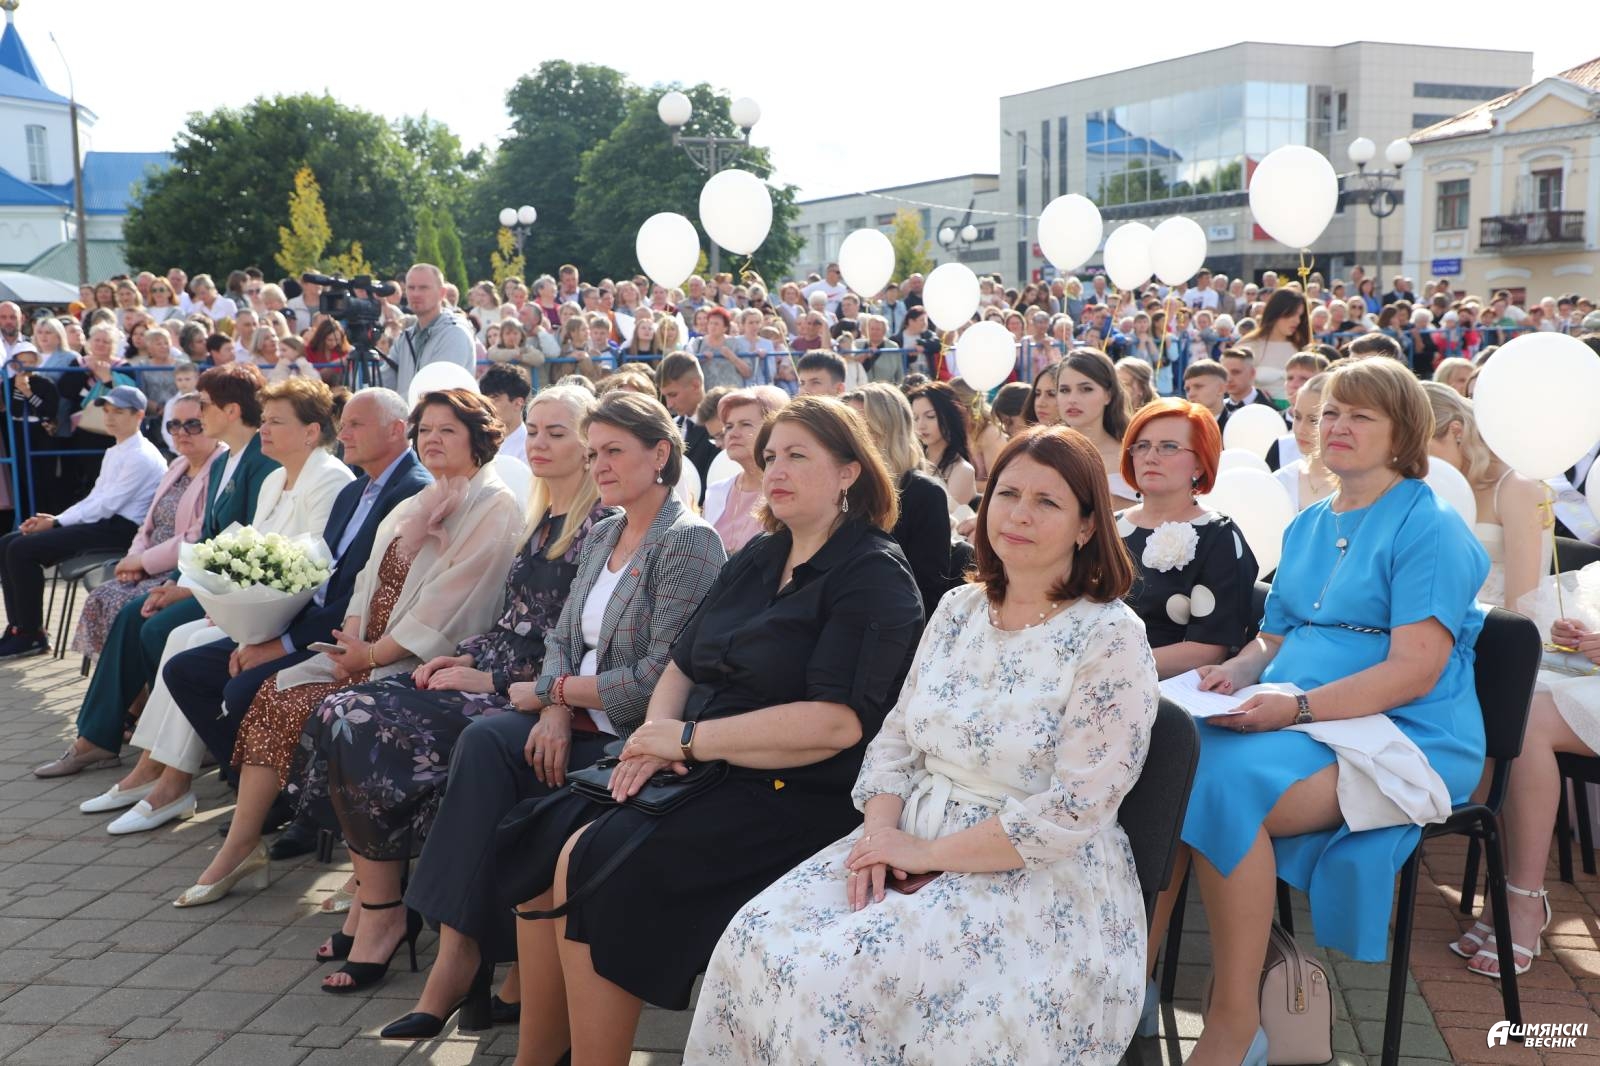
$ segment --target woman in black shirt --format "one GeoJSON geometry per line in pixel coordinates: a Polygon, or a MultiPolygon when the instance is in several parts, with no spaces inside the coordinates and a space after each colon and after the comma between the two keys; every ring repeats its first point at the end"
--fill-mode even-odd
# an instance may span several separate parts
{"type": "Polygon", "coordinates": [[[729,778],[658,818],[624,805],[588,834],[602,808],[566,791],[543,802],[524,843],[522,868],[500,874],[532,899],[523,910],[560,908],[576,885],[588,889],[561,919],[518,922],[522,1003],[520,1063],[552,1063],[571,1045],[576,1061],[627,1063],[642,1001],[682,1010],[726,923],[743,904],[799,861],[860,822],[849,795],[866,746],[893,705],[923,621],[918,590],[899,548],[888,534],[898,512],[894,488],[859,414],[831,399],[801,397],[771,417],[758,436],[767,529],[728,564],[679,640],[652,696],[645,722],[630,737],[611,781],[619,797],[631,796],[657,771],[695,761],[726,760],[729,778]],[[595,889],[588,886],[611,856],[640,831],[650,833],[595,889]]]}

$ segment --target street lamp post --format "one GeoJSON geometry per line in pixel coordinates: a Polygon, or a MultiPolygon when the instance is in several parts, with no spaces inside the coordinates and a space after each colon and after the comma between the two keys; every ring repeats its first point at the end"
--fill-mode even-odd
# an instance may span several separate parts
{"type": "Polygon", "coordinates": [[[958,227],[955,219],[947,217],[942,219],[936,231],[936,238],[941,248],[952,255],[958,257],[960,252],[966,251],[978,238],[979,232],[975,224],[968,222],[958,227]]]}
{"type": "Polygon", "coordinates": [[[515,241],[518,257],[522,255],[524,242],[537,218],[536,208],[525,204],[518,208],[505,207],[500,211],[498,216],[500,224],[511,232],[515,241]]]}
{"type": "MultiPolygon", "coordinates": [[[[744,131],[741,137],[725,137],[712,134],[690,135],[681,132],[693,115],[692,103],[684,93],[674,90],[663,95],[658,103],[658,116],[672,131],[673,144],[682,148],[698,168],[709,175],[717,174],[721,166],[735,162],[750,146],[750,130],[760,119],[761,111],[757,102],[749,97],[738,98],[730,104],[730,117],[744,131]]],[[[720,249],[714,240],[709,242],[709,264],[714,275],[720,269],[720,249]]]]}
{"type": "Polygon", "coordinates": [[[1365,190],[1365,201],[1376,222],[1376,260],[1374,276],[1374,287],[1381,295],[1383,262],[1383,220],[1393,214],[1399,203],[1397,192],[1402,169],[1413,155],[1413,148],[1405,138],[1396,138],[1385,148],[1384,158],[1395,169],[1391,171],[1380,167],[1368,172],[1367,167],[1376,154],[1376,146],[1370,138],[1358,137],[1348,146],[1347,155],[1357,169],[1355,175],[1344,175],[1347,188],[1353,179],[1361,183],[1365,190]]]}
{"type": "Polygon", "coordinates": [[[74,208],[78,275],[80,287],[89,283],[86,236],[86,214],[84,206],[79,127],[79,108],[76,102],[74,81],[70,67],[55,35],[52,31],[49,36],[59,55],[67,73],[69,84],[69,103],[71,130],[71,143],[74,185],[74,208]]]}

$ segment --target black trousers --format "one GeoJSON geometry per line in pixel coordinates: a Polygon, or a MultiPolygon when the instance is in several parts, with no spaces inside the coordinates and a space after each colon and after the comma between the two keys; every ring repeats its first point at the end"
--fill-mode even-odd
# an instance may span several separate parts
{"type": "Polygon", "coordinates": [[[0,537],[0,580],[8,622],[27,635],[43,631],[44,568],[92,551],[126,551],[138,530],[137,524],[119,515],[97,522],[58,527],[31,534],[13,532],[0,537]]]}
{"type": "Polygon", "coordinates": [[[277,672],[313,657],[317,652],[300,649],[233,677],[229,673],[229,660],[236,645],[232,640],[225,639],[197,648],[190,649],[170,658],[161,673],[175,702],[225,772],[231,766],[234,749],[242,720],[261,685],[277,672]]]}

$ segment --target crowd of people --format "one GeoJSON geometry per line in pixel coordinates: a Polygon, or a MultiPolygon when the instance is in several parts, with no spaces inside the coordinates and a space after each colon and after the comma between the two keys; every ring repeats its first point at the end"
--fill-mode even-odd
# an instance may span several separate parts
{"type": "MultiPolygon", "coordinates": [[[[1584,509],[1546,505],[1547,488],[1582,494],[1600,445],[1550,487],[1517,474],[1486,445],[1472,414],[1478,371],[1517,330],[1568,329],[1600,353],[1600,313],[1575,296],[1524,309],[1396,279],[1381,296],[1370,278],[1248,283],[1203,272],[1187,286],[1115,294],[1100,276],[1011,288],[985,277],[976,320],[1000,320],[1019,341],[1014,380],[982,392],[960,378],[959,335],[930,326],[917,274],[876,294],[850,293],[835,268],[803,281],[692,277],[680,293],[640,278],[586,285],[575,268],[456,292],[428,265],[401,278],[370,365],[351,362],[339,322],[320,313],[316,281],[142,275],[84,289],[83,306],[24,322],[17,306],[0,304],[12,442],[37,443],[19,480],[41,501],[0,544],[7,623],[0,661],[49,652],[42,607],[45,569],[91,550],[125,553],[87,599],[71,646],[96,660],[69,748],[36,775],[125,771],[79,805],[125,836],[191,817],[207,753],[238,796],[224,842],[173,906],[200,907],[269,882],[272,863],[342,838],[355,872],[326,908],[344,919],[318,950],[332,995],[373,987],[431,925],[439,951],[414,1010],[382,1031],[402,1040],[520,1020],[518,1064],[627,1062],[643,1003],[685,1010],[703,973],[687,1061],[1113,1061],[1156,1026],[1154,964],[1183,871],[1191,871],[1208,911],[1214,985],[1194,1063],[1266,1063],[1258,997],[1278,878],[1308,892],[1318,942],[1362,960],[1387,956],[1392,878],[1418,841],[1426,811],[1354,824],[1327,726],[1358,719],[1417,754],[1452,804],[1467,801],[1484,775],[1484,729],[1473,685],[1474,644],[1489,605],[1522,610],[1550,568],[1550,529],[1594,540],[1600,523],[1584,509]],[[325,541],[333,575],[277,637],[239,646],[173,577],[179,549],[237,524],[325,541]],[[1205,723],[1176,877],[1156,898],[1152,922],[1117,809],[1145,765],[1162,681],[1192,671],[1214,692],[1284,683],[1205,723]],[[1238,523],[1208,507],[1230,416],[1255,404],[1284,419],[1267,459],[1297,508],[1271,576],[1238,523]],[[1431,458],[1455,466],[1477,496],[1466,521],[1422,480],[1431,458]],[[408,391],[418,370],[443,361],[474,369],[479,387],[408,391]],[[504,459],[528,465],[526,500],[499,474],[504,459]]],[[[1600,751],[1600,680],[1567,676],[1541,685],[1507,804],[1514,960],[1529,965],[1552,914],[1542,880],[1557,801],[1556,753],[1600,751]]],[[[1498,977],[1493,930],[1481,922],[1452,944],[1473,972],[1498,977]]],[[[1547,635],[1600,664],[1600,634],[1565,618],[1547,635]]]]}

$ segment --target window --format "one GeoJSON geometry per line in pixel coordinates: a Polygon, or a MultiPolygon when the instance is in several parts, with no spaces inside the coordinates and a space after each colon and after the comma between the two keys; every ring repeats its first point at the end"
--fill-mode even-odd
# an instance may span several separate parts
{"type": "Polygon", "coordinates": [[[1453,115],[1437,113],[1413,113],[1411,117],[1412,129],[1416,130],[1425,128],[1453,117],[1453,115]]]}
{"type": "Polygon", "coordinates": [[[1348,93],[1344,91],[1336,93],[1334,115],[1334,127],[1338,132],[1348,129],[1349,110],[1348,105],[1348,93]]]}
{"type": "Polygon", "coordinates": [[[1562,207],[1563,172],[1560,168],[1532,171],[1533,211],[1560,211],[1562,207]]]}
{"type": "Polygon", "coordinates": [[[1057,155],[1058,195],[1064,195],[1068,193],[1067,150],[1068,120],[1066,116],[1061,116],[1058,120],[1058,148],[1057,155]]]}
{"type": "Polygon", "coordinates": [[[1046,119],[1041,121],[1041,138],[1040,147],[1041,169],[1041,210],[1049,201],[1051,197],[1050,189],[1051,181],[1051,156],[1050,121],[1046,119]]]}
{"type": "Polygon", "coordinates": [[[30,182],[47,184],[51,182],[48,153],[47,130],[43,125],[29,125],[25,127],[29,170],[29,178],[30,182]]]}
{"type": "Polygon", "coordinates": [[[1413,92],[1414,97],[1441,99],[1487,101],[1514,91],[1515,87],[1507,87],[1430,83],[1414,83],[1413,92]]]}
{"type": "Polygon", "coordinates": [[[851,218],[845,224],[845,231],[849,233],[866,227],[866,218],[851,218]]]}
{"type": "Polygon", "coordinates": [[[1468,228],[1469,206],[1469,187],[1470,183],[1468,179],[1457,179],[1440,182],[1437,189],[1436,230],[1459,230],[1468,228]]]}
{"type": "Polygon", "coordinates": [[[1027,137],[1025,132],[1014,132],[1013,137],[1017,146],[1016,163],[1017,167],[1016,188],[1016,204],[1018,212],[1026,212],[1027,208],[1026,188],[1027,184],[1027,137]]]}

